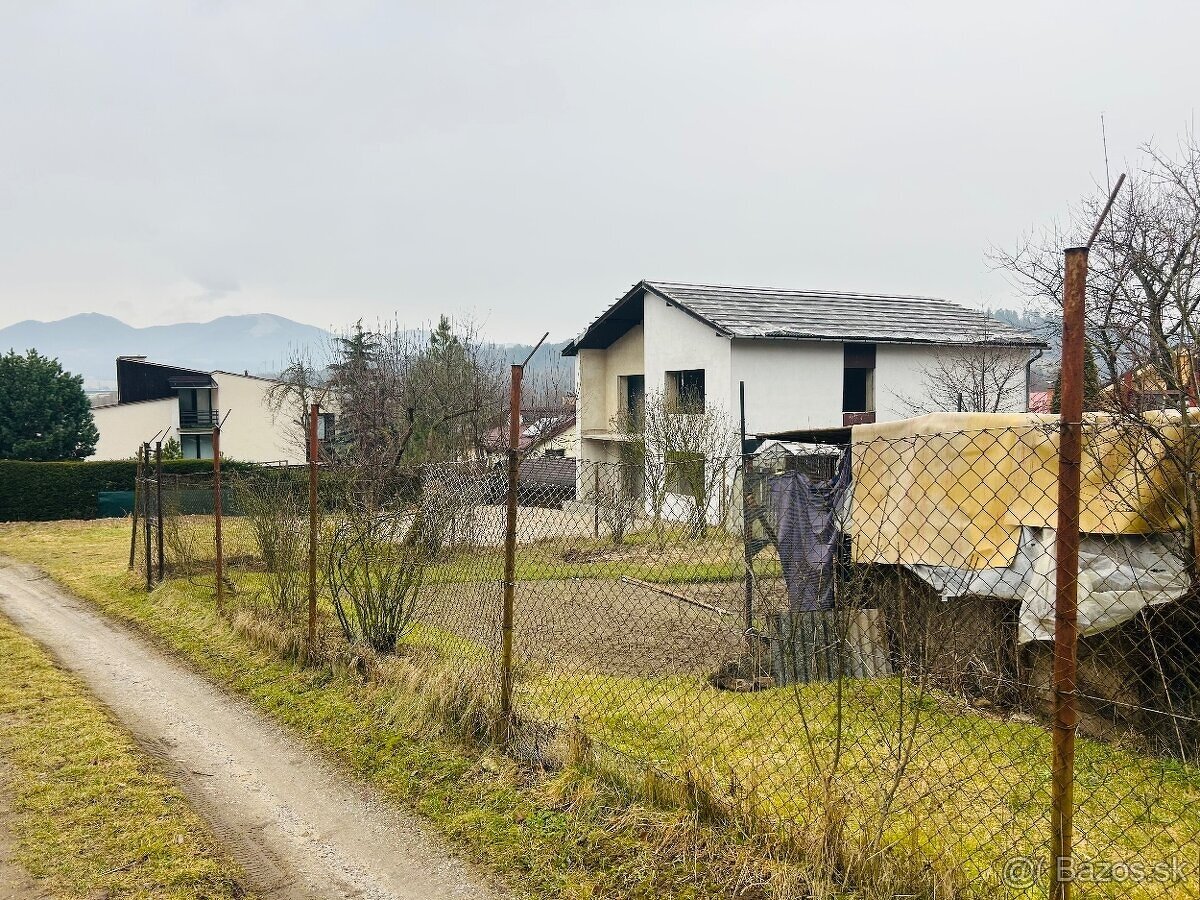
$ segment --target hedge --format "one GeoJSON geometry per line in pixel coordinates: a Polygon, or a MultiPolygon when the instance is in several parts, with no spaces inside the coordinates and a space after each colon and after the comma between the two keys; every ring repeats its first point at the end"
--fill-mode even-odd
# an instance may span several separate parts
{"type": "MultiPolygon", "coordinates": [[[[100,492],[133,490],[136,474],[137,460],[48,462],[0,460],[0,521],[39,521],[69,519],[90,519],[98,517],[98,496],[100,492]]],[[[175,474],[203,473],[212,471],[212,462],[208,460],[174,460],[163,463],[164,472],[175,474]]],[[[227,461],[221,465],[224,471],[253,469],[253,464],[227,461]]]]}

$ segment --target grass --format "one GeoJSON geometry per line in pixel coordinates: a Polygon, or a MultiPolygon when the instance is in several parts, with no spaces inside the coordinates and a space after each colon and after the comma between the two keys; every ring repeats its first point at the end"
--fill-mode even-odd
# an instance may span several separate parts
{"type": "MultiPolygon", "coordinates": [[[[1045,857],[1049,825],[1049,738],[1043,725],[973,709],[957,697],[891,679],[831,683],[742,694],[713,690],[701,676],[647,677],[600,673],[580,659],[561,656],[520,665],[515,698],[526,723],[560,726],[528,732],[572,765],[558,776],[536,775],[459,738],[492,702],[495,664],[485,647],[432,627],[418,628],[410,637],[410,656],[365,666],[383,670],[364,680],[345,665],[303,670],[267,651],[269,634],[255,640],[213,615],[205,586],[174,580],[148,595],[135,587],[120,565],[127,526],[109,523],[61,523],[0,528],[0,550],[40,564],[60,581],[118,616],[136,622],[430,819],[478,858],[517,878],[532,895],[565,897],[834,896],[828,872],[855,872],[863,896],[908,892],[923,897],[1045,897],[1044,890],[1005,892],[996,879],[1006,857],[1045,857]],[[474,665],[446,664],[438,652],[451,652],[474,665]]],[[[1081,858],[1144,863],[1180,857],[1193,874],[1200,844],[1200,771],[1175,761],[1149,759],[1115,745],[1081,739],[1078,750],[1076,836],[1081,858]]],[[[590,566],[589,578],[612,578],[613,566],[641,566],[662,556],[634,541],[626,548],[584,546],[567,560],[563,542],[549,541],[522,550],[532,571],[564,572],[554,566],[590,566]]],[[[496,576],[489,550],[452,563],[445,584],[496,576]]],[[[1172,897],[1171,885],[1090,885],[1088,896],[1172,897]]],[[[728,549],[715,537],[699,562],[718,565],[728,549]]]]}
{"type": "MultiPolygon", "coordinates": [[[[294,730],[300,737],[396,801],[421,813],[461,850],[507,878],[517,894],[536,897],[684,900],[704,897],[783,898],[807,896],[810,885],[802,864],[777,855],[772,847],[714,829],[690,816],[634,802],[588,772],[541,773],[520,767],[438,723],[429,712],[428,692],[443,693],[441,701],[458,713],[471,702],[469,687],[456,691],[430,679],[451,679],[446,671],[419,668],[364,679],[352,659],[347,664],[304,668],[286,656],[287,640],[272,650],[269,638],[254,640],[249,628],[213,614],[210,589],[183,579],[169,581],[147,595],[121,563],[128,553],[128,522],[99,521],[0,525],[0,552],[40,566],[61,584],[118,619],[133,624],[167,648],[294,730]]],[[[400,657],[384,667],[403,671],[410,662],[400,657]]]]}
{"type": "Polygon", "coordinates": [[[177,790],[112,720],[78,680],[59,669],[34,642],[20,634],[7,620],[0,619],[0,771],[12,798],[12,824],[18,862],[44,887],[60,898],[162,898],[219,900],[244,896],[234,881],[233,866],[177,790]]]}
{"type": "MultiPolygon", "coordinates": [[[[692,539],[679,529],[666,530],[660,537],[649,531],[630,533],[622,544],[614,545],[610,540],[587,537],[548,538],[521,544],[516,563],[516,577],[522,581],[582,579],[615,579],[624,576],[662,584],[684,584],[741,581],[745,574],[742,544],[725,531],[713,528],[704,539],[692,539]]],[[[503,553],[502,549],[478,549],[431,567],[425,575],[428,583],[452,583],[474,581],[486,573],[503,571],[503,553]]],[[[781,577],[781,566],[778,556],[772,548],[757,555],[753,565],[758,579],[781,577]]]]}

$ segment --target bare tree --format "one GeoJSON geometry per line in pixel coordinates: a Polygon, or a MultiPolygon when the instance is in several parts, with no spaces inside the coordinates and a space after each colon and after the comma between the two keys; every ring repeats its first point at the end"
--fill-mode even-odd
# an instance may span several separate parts
{"type": "MultiPolygon", "coordinates": [[[[1200,585],[1200,436],[1196,429],[1197,376],[1193,362],[1200,335],[1200,144],[1191,130],[1184,133],[1173,155],[1147,144],[1140,151],[1139,167],[1129,175],[1128,188],[1119,195],[1090,252],[1086,305],[1087,340],[1099,359],[1103,388],[1098,406],[1132,459],[1147,469],[1142,483],[1160,491],[1164,522],[1184,522],[1185,539],[1183,550],[1194,585],[1200,585]]],[[[1052,309],[1062,303],[1063,248],[1085,242],[1104,206],[1109,190],[1099,188],[1072,210],[1066,222],[1054,224],[1023,239],[1013,251],[993,251],[993,259],[1032,300],[1052,309]]]]}
{"type": "Polygon", "coordinates": [[[269,395],[274,410],[292,418],[295,444],[306,446],[307,405],[315,401],[333,409],[338,421],[329,462],[343,474],[342,482],[382,497],[397,490],[408,469],[421,464],[478,458],[484,452],[487,430],[495,425],[505,406],[504,373],[498,351],[480,341],[471,321],[455,321],[443,316],[435,326],[420,330],[407,329],[392,321],[367,331],[360,322],[333,340],[324,365],[303,353],[292,360],[269,395]]]}
{"type": "MultiPolygon", "coordinates": [[[[331,398],[331,387],[328,371],[325,365],[316,361],[310,349],[304,348],[295,352],[284,369],[276,378],[266,395],[266,403],[276,421],[283,420],[285,442],[302,458],[307,455],[308,421],[311,405],[315,402],[327,407],[331,398]]],[[[324,352],[331,352],[331,347],[324,352]]]]}
{"type": "Polygon", "coordinates": [[[919,370],[922,385],[920,397],[901,397],[901,402],[915,415],[937,412],[988,412],[1019,411],[1025,409],[1027,355],[1023,351],[990,342],[985,334],[979,344],[942,350],[936,354],[932,362],[919,370]]]}
{"type": "Polygon", "coordinates": [[[641,409],[619,413],[613,424],[631,464],[640,464],[643,473],[642,491],[653,526],[661,539],[664,520],[672,510],[668,508],[672,495],[689,497],[687,516],[693,538],[706,535],[709,513],[714,500],[723,508],[722,500],[732,489],[732,460],[737,452],[732,422],[724,412],[704,403],[702,399],[686,397],[671,399],[659,391],[646,396],[641,409]]]}

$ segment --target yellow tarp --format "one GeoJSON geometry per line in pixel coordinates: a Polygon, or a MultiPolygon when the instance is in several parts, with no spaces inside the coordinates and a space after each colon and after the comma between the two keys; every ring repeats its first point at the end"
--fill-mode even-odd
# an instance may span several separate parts
{"type": "MultiPolygon", "coordinates": [[[[854,559],[861,562],[943,565],[974,569],[1009,565],[1016,554],[1021,526],[1057,527],[1058,421],[1057,415],[946,413],[889,423],[853,427],[852,438],[853,492],[851,518],[854,559]]],[[[1182,528],[1179,499],[1183,494],[1181,481],[1162,460],[1163,454],[1148,437],[1098,416],[1089,416],[1085,424],[1081,482],[1081,531],[1102,534],[1134,534],[1182,528]]],[[[1166,414],[1157,415],[1156,430],[1170,441],[1182,431],[1178,420],[1166,414]]]]}

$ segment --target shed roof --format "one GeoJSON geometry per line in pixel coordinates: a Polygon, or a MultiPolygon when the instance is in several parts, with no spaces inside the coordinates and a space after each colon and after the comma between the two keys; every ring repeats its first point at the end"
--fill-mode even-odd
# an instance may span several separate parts
{"type": "Polygon", "coordinates": [[[915,296],[710,285],[645,280],[637,283],[562,351],[569,357],[581,349],[604,349],[642,318],[643,301],[647,292],[673,304],[720,333],[733,338],[811,340],[853,342],[1046,347],[1042,338],[1015,328],[984,313],[946,300],[915,296]]]}

